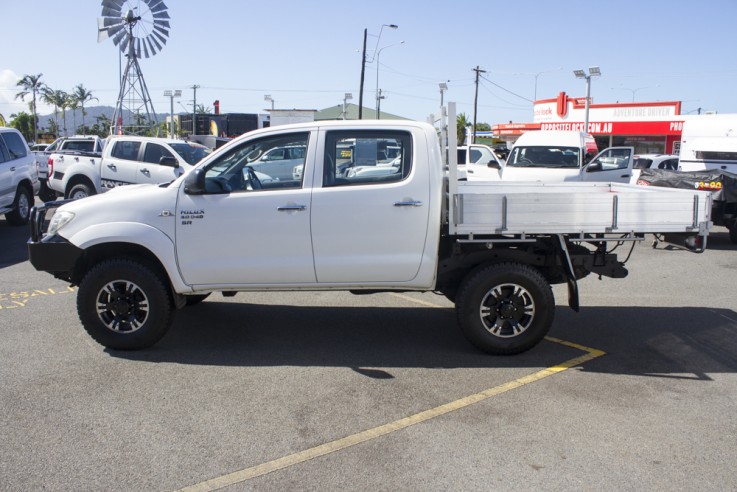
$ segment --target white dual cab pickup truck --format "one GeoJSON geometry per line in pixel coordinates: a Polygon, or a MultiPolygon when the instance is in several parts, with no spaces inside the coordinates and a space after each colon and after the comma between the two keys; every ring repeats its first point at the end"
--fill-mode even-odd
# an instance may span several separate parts
{"type": "Polygon", "coordinates": [[[206,155],[210,150],[200,144],[179,140],[150,137],[118,136],[110,138],[104,147],[101,156],[84,152],[56,154],[51,154],[48,159],[49,169],[48,185],[53,190],[66,198],[83,198],[121,185],[148,183],[155,184],[172,181],[189,169],[206,155]]]}
{"type": "MultiPolygon", "coordinates": [[[[569,283],[569,305],[578,310],[577,280],[591,273],[620,279],[628,273],[611,249],[616,244],[633,244],[647,233],[670,233],[697,237],[703,247],[709,228],[710,194],[705,192],[595,183],[465,183],[447,177],[437,130],[428,123],[383,120],[319,122],[280,126],[249,132],[214,152],[184,176],[168,184],[129,186],[78,201],[49,203],[33,210],[29,256],[34,267],[79,286],[77,306],[82,325],[95,340],[111,349],[138,349],[150,346],[163,337],[172,322],[174,309],[197,303],[216,290],[229,297],[238,291],[347,290],[357,293],[392,291],[434,291],[455,302],[459,326],[474,346],[493,354],[513,354],[529,349],[542,339],[552,324],[555,305],[550,283],[569,283]],[[306,147],[300,179],[261,182],[250,165],[272,147],[306,147]],[[358,175],[348,172],[354,165],[379,165],[387,147],[398,147],[400,161],[396,174],[358,175]],[[360,163],[348,148],[362,148],[360,163]],[[368,158],[369,147],[377,158],[368,158]]],[[[451,140],[449,155],[455,154],[455,142],[451,140]]]]}

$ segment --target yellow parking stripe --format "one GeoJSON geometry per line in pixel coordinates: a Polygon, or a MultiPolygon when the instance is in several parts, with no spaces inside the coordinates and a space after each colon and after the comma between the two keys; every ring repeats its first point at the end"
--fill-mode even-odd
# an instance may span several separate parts
{"type": "Polygon", "coordinates": [[[369,441],[469,406],[495,396],[532,383],[592,360],[605,354],[605,352],[551,337],[545,337],[548,341],[583,351],[583,355],[514,380],[416,414],[348,436],[299,452],[258,465],[237,471],[180,489],[180,492],[202,492],[215,490],[251,479],[369,441]]]}

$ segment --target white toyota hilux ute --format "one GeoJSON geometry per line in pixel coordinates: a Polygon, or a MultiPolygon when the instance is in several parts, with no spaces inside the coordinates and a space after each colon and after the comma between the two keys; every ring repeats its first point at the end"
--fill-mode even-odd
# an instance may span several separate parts
{"type": "Polygon", "coordinates": [[[38,178],[35,156],[31,152],[22,134],[17,130],[12,128],[0,127],[0,214],[5,214],[6,221],[13,225],[23,225],[27,224],[34,201],[34,195],[38,193],[40,185],[38,178]]]}
{"type": "MultiPolygon", "coordinates": [[[[82,326],[98,343],[113,349],[141,349],[156,343],[168,331],[175,310],[201,301],[214,291],[233,296],[237,291],[346,290],[361,294],[388,291],[433,291],[455,302],[458,322],[464,334],[478,348],[492,354],[515,354],[529,349],[543,338],[552,324],[555,303],[550,284],[568,283],[569,305],[578,311],[577,280],[591,273],[619,279],[628,273],[611,248],[618,244],[635,244],[647,233],[673,234],[698,251],[703,249],[709,229],[710,194],[697,191],[598,183],[475,183],[456,180],[454,162],[443,162],[437,129],[420,121],[371,121],[316,122],[272,127],[247,133],[214,152],[186,175],[168,184],[133,186],[77,201],[47,204],[33,210],[29,256],[34,267],[79,286],[77,306],[82,326]],[[272,148],[305,146],[303,170],[299,178],[261,182],[250,164],[272,148]],[[366,174],[349,172],[356,165],[368,166],[384,157],[386,148],[398,149],[396,173],[366,174]]],[[[455,158],[454,107],[440,133],[455,158]]]]}

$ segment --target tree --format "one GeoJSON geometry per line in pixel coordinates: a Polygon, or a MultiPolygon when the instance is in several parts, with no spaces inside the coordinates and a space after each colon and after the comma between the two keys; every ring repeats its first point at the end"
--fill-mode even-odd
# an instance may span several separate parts
{"type": "Polygon", "coordinates": [[[85,103],[90,101],[94,99],[99,101],[98,98],[94,97],[91,92],[84,88],[84,87],[81,83],[73,88],[71,95],[77,102],[81,106],[82,114],[82,127],[85,128],[84,118],[86,114],[84,109],[85,103]]]}
{"type": "MultiPolygon", "coordinates": [[[[48,85],[44,85],[41,89],[41,100],[45,103],[54,106],[55,126],[55,133],[59,131],[58,116],[59,109],[65,110],[65,100],[67,95],[64,91],[51,89],[48,85]]],[[[64,119],[64,127],[66,127],[65,117],[64,119]]]]}
{"type": "Polygon", "coordinates": [[[37,127],[36,98],[37,94],[44,85],[40,80],[43,74],[39,73],[38,75],[25,75],[22,79],[17,82],[16,86],[24,88],[24,89],[16,94],[15,99],[19,98],[24,101],[26,96],[31,95],[33,100],[30,101],[33,120],[33,138],[26,141],[36,141],[37,127]]]}
{"type": "Polygon", "coordinates": [[[473,125],[470,121],[469,122],[465,113],[458,113],[457,118],[456,125],[458,145],[460,146],[465,145],[466,135],[466,129],[473,125]]]}
{"type": "Polygon", "coordinates": [[[35,130],[35,125],[33,121],[32,116],[27,113],[23,111],[15,114],[11,114],[11,121],[9,122],[9,126],[18,130],[23,136],[27,142],[32,142],[31,138],[30,138],[35,130]]]}

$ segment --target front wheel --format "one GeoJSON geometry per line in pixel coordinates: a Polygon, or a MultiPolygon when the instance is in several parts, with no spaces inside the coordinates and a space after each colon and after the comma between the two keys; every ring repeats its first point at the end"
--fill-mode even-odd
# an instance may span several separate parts
{"type": "Polygon", "coordinates": [[[77,298],[78,314],[84,328],[92,338],[102,345],[111,349],[124,350],[133,350],[145,348],[154,344],[164,336],[172,322],[173,310],[171,299],[163,280],[148,267],[133,260],[123,259],[113,259],[99,263],[88,272],[80,283],[77,298]]]}
{"type": "Polygon", "coordinates": [[[553,293],[547,281],[536,269],[520,263],[502,263],[485,267],[473,272],[462,282],[456,298],[456,311],[459,324],[464,335],[474,346],[487,353],[497,355],[508,355],[520,353],[530,349],[542,340],[549,330],[553,320],[555,304],[553,293]]]}
{"type": "Polygon", "coordinates": [[[30,215],[30,210],[33,204],[32,196],[28,189],[22,185],[17,188],[15,197],[13,203],[13,209],[5,215],[7,221],[13,225],[24,225],[28,223],[30,215]]]}

